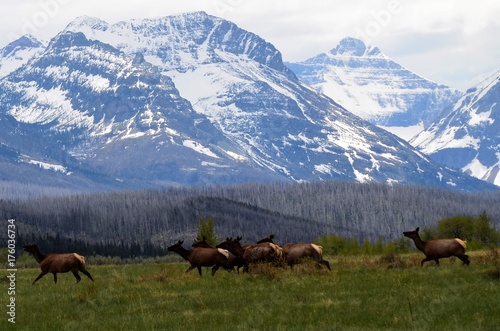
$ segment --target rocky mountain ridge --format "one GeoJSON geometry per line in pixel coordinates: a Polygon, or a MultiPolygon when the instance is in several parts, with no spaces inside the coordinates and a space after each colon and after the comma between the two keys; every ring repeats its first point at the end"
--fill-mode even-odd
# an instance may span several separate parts
{"type": "MultiPolygon", "coordinates": [[[[78,18],[51,40],[47,47],[16,69],[0,79],[0,125],[4,125],[0,138],[6,152],[2,154],[4,163],[26,167],[43,164],[51,167],[37,167],[37,180],[43,184],[41,173],[57,173],[57,179],[51,182],[65,186],[78,175],[78,185],[89,189],[162,187],[176,185],[230,184],[246,182],[333,180],[367,181],[435,186],[461,190],[493,189],[490,185],[434,163],[403,140],[357,117],[326,96],[318,93],[298,79],[282,61],[280,52],[271,44],[253,33],[241,29],[231,22],[199,12],[154,19],[134,20],[110,25],[96,18],[78,18]]],[[[0,174],[6,180],[22,180],[18,174],[5,171],[0,174]]]]}

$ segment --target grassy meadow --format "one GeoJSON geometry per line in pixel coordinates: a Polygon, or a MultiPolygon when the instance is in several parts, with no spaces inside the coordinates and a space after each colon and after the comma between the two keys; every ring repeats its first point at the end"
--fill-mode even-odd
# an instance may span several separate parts
{"type": "Polygon", "coordinates": [[[30,285],[39,273],[39,268],[18,269],[16,275],[16,325],[7,322],[8,283],[2,275],[1,293],[3,312],[0,330],[415,330],[497,330],[500,323],[500,281],[498,256],[494,256],[494,251],[470,252],[471,266],[462,266],[458,259],[443,259],[439,268],[430,263],[422,268],[418,265],[423,256],[419,253],[391,256],[328,256],[333,270],[319,269],[310,262],[297,266],[292,270],[264,265],[255,267],[247,274],[219,270],[213,278],[205,267],[201,278],[195,269],[186,274],[187,262],[135,264],[125,265],[92,265],[89,258],[88,270],[95,279],[95,284],[82,274],[82,282],[77,284],[72,274],[58,274],[58,285],[53,283],[52,274],[46,275],[34,285],[30,285]]]}

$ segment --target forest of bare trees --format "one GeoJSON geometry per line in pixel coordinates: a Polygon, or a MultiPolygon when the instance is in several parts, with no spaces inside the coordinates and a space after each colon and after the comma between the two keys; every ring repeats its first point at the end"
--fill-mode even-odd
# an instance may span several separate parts
{"type": "MultiPolygon", "coordinates": [[[[85,254],[96,254],[108,256],[154,256],[166,254],[165,247],[180,239],[192,242],[196,235],[197,222],[200,217],[214,219],[217,234],[222,238],[229,236],[243,236],[242,242],[251,242],[273,233],[277,243],[296,242],[310,242],[327,233],[362,241],[392,240],[400,238],[403,231],[419,227],[433,227],[439,219],[459,215],[478,215],[485,211],[499,230],[500,226],[500,192],[464,193],[426,187],[338,182],[246,184],[241,185],[157,190],[111,192],[5,199],[0,199],[0,213],[2,220],[15,219],[18,233],[18,244],[35,241],[47,251],[59,251],[71,248],[85,254]]],[[[7,231],[1,231],[3,237],[7,231]]]]}

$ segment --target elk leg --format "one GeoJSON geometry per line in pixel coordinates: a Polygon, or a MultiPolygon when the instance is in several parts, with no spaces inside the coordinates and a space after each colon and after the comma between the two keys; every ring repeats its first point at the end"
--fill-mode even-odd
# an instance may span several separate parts
{"type": "Polygon", "coordinates": [[[216,272],[219,268],[219,265],[216,265],[212,267],[212,276],[214,276],[216,272]]]}
{"type": "Polygon", "coordinates": [[[58,273],[54,272],[53,271],[54,283],[57,283],[57,274],[58,273]]]}
{"type": "Polygon", "coordinates": [[[197,267],[199,275],[202,276],[202,270],[201,266],[199,266],[197,267]]]}
{"type": "Polygon", "coordinates": [[[34,280],[32,284],[33,284],[41,278],[47,273],[45,272],[41,272],[39,276],[34,280]]]}
{"type": "Polygon", "coordinates": [[[188,272],[195,268],[194,266],[190,266],[185,272],[187,273],[188,272]]]}
{"type": "Polygon", "coordinates": [[[91,275],[88,271],[84,270],[80,270],[80,271],[93,281],[94,281],[91,275]]]}
{"type": "Polygon", "coordinates": [[[457,256],[461,261],[462,259],[463,264],[468,265],[469,265],[470,262],[469,259],[468,255],[464,254],[463,255],[457,256]]]}
{"type": "Polygon", "coordinates": [[[329,270],[331,271],[331,268],[329,262],[325,260],[321,260],[320,263],[326,266],[328,269],[329,270]]]}
{"type": "Polygon", "coordinates": [[[427,258],[427,257],[421,261],[421,266],[423,266],[424,262],[434,260],[433,258],[427,258]]]}
{"type": "Polygon", "coordinates": [[[79,275],[77,270],[72,270],[72,272],[75,277],[77,281],[78,284],[81,280],[81,277],[79,275]]]}

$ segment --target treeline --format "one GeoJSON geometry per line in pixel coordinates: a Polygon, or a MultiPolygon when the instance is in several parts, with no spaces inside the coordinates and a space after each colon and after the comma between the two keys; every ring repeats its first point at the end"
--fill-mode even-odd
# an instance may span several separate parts
{"type": "Polygon", "coordinates": [[[58,234],[56,236],[45,234],[28,233],[22,237],[23,244],[28,243],[43,243],[43,253],[56,252],[80,252],[84,255],[118,257],[123,259],[130,258],[163,256],[167,254],[167,250],[160,246],[154,245],[147,241],[141,243],[137,242],[128,242],[113,240],[98,242],[94,242],[67,237],[63,237],[58,234]]]}
{"type": "MultiPolygon", "coordinates": [[[[67,251],[69,246],[84,254],[97,254],[107,256],[154,256],[164,254],[167,246],[180,239],[191,243],[196,236],[197,220],[201,217],[214,219],[217,235],[222,238],[229,236],[243,236],[243,243],[252,242],[273,233],[278,244],[289,242],[311,242],[322,236],[330,234],[352,239],[360,243],[395,240],[401,237],[403,231],[417,227],[433,227],[438,220],[457,215],[476,216],[485,211],[496,227],[500,227],[500,192],[464,193],[426,187],[338,182],[313,182],[309,183],[289,183],[251,184],[209,187],[98,193],[61,196],[22,198],[0,200],[0,217],[5,220],[12,218],[16,219],[18,244],[36,241],[44,252],[67,251]]],[[[6,237],[6,231],[0,231],[2,237],[6,237]]]]}

